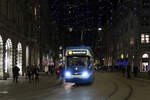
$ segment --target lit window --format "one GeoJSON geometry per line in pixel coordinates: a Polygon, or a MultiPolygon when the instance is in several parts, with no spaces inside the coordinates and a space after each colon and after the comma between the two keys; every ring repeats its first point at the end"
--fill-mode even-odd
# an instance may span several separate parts
{"type": "Polygon", "coordinates": [[[150,42],[149,39],[149,35],[141,34],[141,43],[149,43],[150,42]]]}
{"type": "Polygon", "coordinates": [[[146,43],[149,43],[149,35],[146,35],[146,43]]]}
{"type": "Polygon", "coordinates": [[[140,36],[144,38],[144,34],[140,34],[142,35],[140,36]]]}

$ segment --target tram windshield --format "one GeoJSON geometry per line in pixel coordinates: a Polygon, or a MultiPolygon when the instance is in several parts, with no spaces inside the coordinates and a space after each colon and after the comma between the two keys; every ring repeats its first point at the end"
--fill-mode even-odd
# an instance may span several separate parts
{"type": "Polygon", "coordinates": [[[89,61],[90,58],[87,56],[68,56],[67,59],[67,66],[73,66],[71,67],[82,66],[88,66],[89,64],[90,59],[89,61]]]}

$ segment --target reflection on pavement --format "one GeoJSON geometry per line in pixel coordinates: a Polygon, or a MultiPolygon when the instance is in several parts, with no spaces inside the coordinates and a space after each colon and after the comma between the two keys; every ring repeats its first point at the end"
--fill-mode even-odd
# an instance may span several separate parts
{"type": "Polygon", "coordinates": [[[0,94],[7,94],[9,92],[7,91],[0,91],[0,94]]]}
{"type": "Polygon", "coordinates": [[[70,93],[72,88],[75,84],[76,83],[70,83],[63,81],[63,85],[66,91],[66,93],[70,93]]]}

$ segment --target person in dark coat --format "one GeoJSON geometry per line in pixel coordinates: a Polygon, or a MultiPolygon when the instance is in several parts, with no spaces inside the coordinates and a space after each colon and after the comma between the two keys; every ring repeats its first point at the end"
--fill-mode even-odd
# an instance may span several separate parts
{"type": "Polygon", "coordinates": [[[130,73],[131,67],[128,63],[127,70],[127,78],[131,78],[130,73]]]}
{"type": "Polygon", "coordinates": [[[138,69],[138,67],[133,67],[133,72],[135,77],[137,77],[138,69]]]}
{"type": "Polygon", "coordinates": [[[33,64],[31,67],[31,79],[34,80],[35,72],[35,68],[34,70],[35,65],[33,64]]]}
{"type": "Polygon", "coordinates": [[[26,71],[29,81],[30,83],[31,81],[31,70],[29,66],[28,65],[26,71]]]}
{"type": "Polygon", "coordinates": [[[20,71],[19,67],[15,66],[14,68],[13,66],[13,81],[17,83],[18,81],[19,71],[20,71]]]}
{"type": "Polygon", "coordinates": [[[39,80],[39,72],[40,70],[36,64],[34,67],[34,69],[35,79],[38,80],[39,80]]]}
{"type": "Polygon", "coordinates": [[[125,66],[122,66],[122,70],[123,78],[125,75],[126,70],[125,66]]]}

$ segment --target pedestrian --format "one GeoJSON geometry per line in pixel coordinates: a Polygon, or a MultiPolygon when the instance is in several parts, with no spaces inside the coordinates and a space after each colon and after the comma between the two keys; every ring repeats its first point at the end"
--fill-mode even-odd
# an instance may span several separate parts
{"type": "Polygon", "coordinates": [[[49,63],[48,68],[48,73],[52,72],[51,71],[51,67],[49,63]]]}
{"type": "Polygon", "coordinates": [[[31,67],[31,77],[33,81],[34,79],[34,74],[35,76],[34,67],[34,63],[31,67]]]}
{"type": "Polygon", "coordinates": [[[53,62],[51,68],[52,66],[52,76],[54,74],[55,66],[53,62]]]}
{"type": "Polygon", "coordinates": [[[53,64],[51,62],[48,67],[49,68],[49,72],[50,72],[52,76],[53,74],[53,69],[54,71],[53,66],[53,64]]]}
{"type": "Polygon", "coordinates": [[[135,77],[137,77],[138,67],[133,67],[133,72],[135,77]]]}
{"type": "Polygon", "coordinates": [[[48,74],[48,70],[49,72],[48,65],[45,65],[45,72],[47,76],[48,74]]]}
{"type": "Polygon", "coordinates": [[[64,67],[62,63],[59,67],[60,71],[60,75],[62,79],[64,76],[63,77],[64,73],[64,67]]]}
{"type": "Polygon", "coordinates": [[[60,70],[59,66],[56,66],[56,78],[59,79],[60,75],[60,70]]]}
{"type": "Polygon", "coordinates": [[[27,66],[27,70],[26,71],[29,82],[31,82],[31,70],[29,66],[27,66]]]}
{"type": "Polygon", "coordinates": [[[13,66],[13,81],[17,83],[18,81],[19,71],[20,71],[19,67],[15,66],[14,68],[13,66]]]}
{"type": "Polygon", "coordinates": [[[38,66],[36,65],[35,64],[34,68],[35,80],[39,80],[39,72],[40,70],[38,66]]]}
{"type": "Polygon", "coordinates": [[[131,78],[130,73],[131,68],[129,64],[128,63],[127,70],[127,78],[131,78]]]}
{"type": "Polygon", "coordinates": [[[122,66],[122,70],[123,78],[125,76],[125,72],[126,72],[125,66],[122,66]]]}

